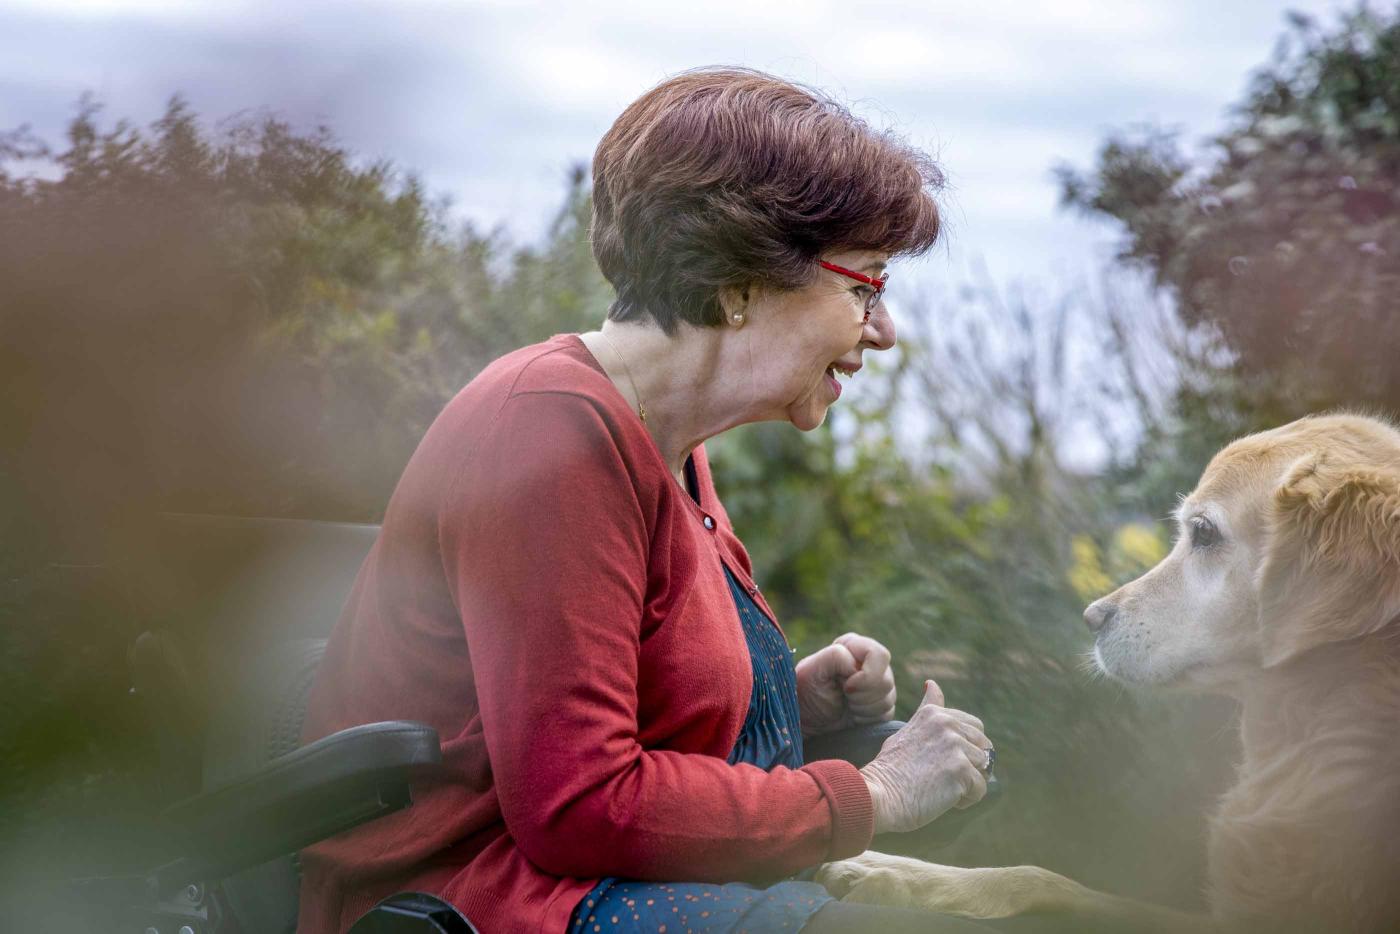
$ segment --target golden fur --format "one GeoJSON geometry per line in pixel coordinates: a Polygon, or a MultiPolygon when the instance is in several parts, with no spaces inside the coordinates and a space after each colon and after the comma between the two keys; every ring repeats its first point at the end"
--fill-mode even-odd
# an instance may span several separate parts
{"type": "Polygon", "coordinates": [[[825,866],[819,878],[849,899],[911,905],[973,917],[996,917],[1027,911],[1067,911],[1114,919],[1135,930],[1227,930],[1400,931],[1400,432],[1379,419],[1347,414],[1308,418],[1237,441],[1216,455],[1177,513],[1183,534],[1159,566],[1092,605],[1085,617],[1099,624],[1094,657],[1106,673],[1128,683],[1224,692],[1240,699],[1243,757],[1234,783],[1211,820],[1208,850],[1210,921],[1135,904],[1093,891],[1035,866],[968,871],[875,854],[825,866]],[[1190,534],[1194,522],[1218,528],[1219,540],[1199,546],[1190,534]]]}

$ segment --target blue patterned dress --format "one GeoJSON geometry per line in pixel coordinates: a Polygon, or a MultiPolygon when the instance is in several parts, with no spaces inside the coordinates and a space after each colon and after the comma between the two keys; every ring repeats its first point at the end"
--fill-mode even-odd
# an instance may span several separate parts
{"type": "MultiPolygon", "coordinates": [[[[762,889],[747,884],[663,883],[605,878],[586,894],[574,911],[568,934],[700,932],[734,934],[797,931],[831,898],[820,884],[787,880],[762,889]]],[[[783,636],[726,567],[726,577],[742,623],[753,666],[753,689],[746,719],[728,759],[731,764],[746,763],[769,769],[779,765],[796,768],[804,763],[793,659],[783,636]]]]}

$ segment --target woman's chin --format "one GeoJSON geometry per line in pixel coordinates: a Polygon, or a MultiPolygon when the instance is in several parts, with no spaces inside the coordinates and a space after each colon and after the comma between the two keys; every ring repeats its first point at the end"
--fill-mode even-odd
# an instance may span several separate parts
{"type": "Polygon", "coordinates": [[[790,413],[789,420],[794,426],[803,431],[810,431],[819,427],[823,424],[830,406],[814,406],[809,405],[790,413]]]}
{"type": "Polygon", "coordinates": [[[787,409],[787,420],[801,431],[810,431],[822,426],[831,407],[837,401],[822,382],[805,396],[790,404],[787,409]]]}

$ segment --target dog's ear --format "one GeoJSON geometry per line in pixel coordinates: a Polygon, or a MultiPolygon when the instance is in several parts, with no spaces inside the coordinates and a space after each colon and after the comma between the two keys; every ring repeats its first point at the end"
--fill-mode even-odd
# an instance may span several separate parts
{"type": "Polygon", "coordinates": [[[1313,453],[1291,464],[1272,500],[1268,544],[1260,578],[1260,619],[1265,667],[1273,666],[1321,644],[1373,634],[1400,615],[1400,468],[1359,465],[1313,453]]]}

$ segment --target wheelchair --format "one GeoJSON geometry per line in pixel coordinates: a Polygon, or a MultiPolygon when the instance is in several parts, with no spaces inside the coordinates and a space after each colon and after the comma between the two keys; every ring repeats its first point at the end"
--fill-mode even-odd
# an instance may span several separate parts
{"type": "MultiPolygon", "coordinates": [[[[74,897],[101,914],[101,930],[123,934],[294,934],[300,881],[297,852],[308,845],[411,805],[410,782],[441,763],[440,739],[430,726],[405,720],[355,726],[300,747],[299,736],[314,675],[351,584],[379,529],[375,525],[164,514],[138,589],[149,598],[151,625],[130,647],[131,690],[154,734],[161,797],[169,803],[159,817],[168,858],[137,873],[75,880],[74,897]]],[[[475,934],[477,928],[454,907],[426,893],[404,892],[385,899],[353,923],[350,934],[475,934]]],[[[842,758],[863,766],[901,724],[896,721],[809,740],[807,759],[842,758]]],[[[952,842],[969,820],[986,811],[988,804],[948,814],[918,832],[925,848],[952,842]]],[[[1001,784],[992,780],[986,802],[1000,798],[1001,784]]]]}

